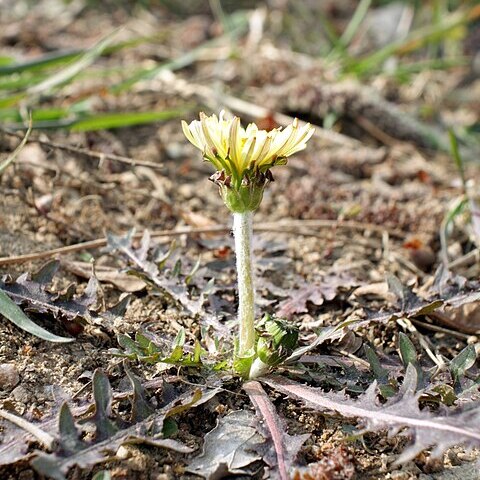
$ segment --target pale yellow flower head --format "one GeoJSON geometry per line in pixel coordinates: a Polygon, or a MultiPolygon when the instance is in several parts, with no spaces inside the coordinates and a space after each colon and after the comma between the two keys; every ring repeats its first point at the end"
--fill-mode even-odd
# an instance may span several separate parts
{"type": "MultiPolygon", "coordinates": [[[[230,192],[229,196],[241,194],[247,201],[246,195],[251,197],[255,193],[255,201],[251,198],[252,202],[243,203],[239,208],[250,210],[257,208],[263,193],[263,187],[273,178],[269,170],[273,166],[287,164],[287,158],[295,153],[304,149],[315,129],[309,124],[300,127],[297,119],[285,128],[277,128],[270,131],[260,130],[253,122],[243,129],[238,116],[226,120],[223,110],[218,117],[214,115],[210,116],[200,113],[200,121],[196,120],[188,124],[182,120],[183,131],[188,140],[202,152],[204,159],[212,163],[218,173],[211,178],[224,189],[233,190],[237,193],[230,192]],[[254,193],[251,188],[262,189],[254,193]]],[[[222,192],[224,199],[228,192],[222,192]]]]}

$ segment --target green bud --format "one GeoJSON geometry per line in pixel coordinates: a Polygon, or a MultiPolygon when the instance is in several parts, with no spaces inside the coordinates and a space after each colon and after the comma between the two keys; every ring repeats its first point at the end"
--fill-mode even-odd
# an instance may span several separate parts
{"type": "Polygon", "coordinates": [[[279,364],[291,355],[297,344],[298,338],[298,328],[285,320],[273,318],[269,315],[266,315],[259,324],[257,328],[259,336],[257,344],[257,356],[262,362],[270,366],[275,366],[279,364]]]}

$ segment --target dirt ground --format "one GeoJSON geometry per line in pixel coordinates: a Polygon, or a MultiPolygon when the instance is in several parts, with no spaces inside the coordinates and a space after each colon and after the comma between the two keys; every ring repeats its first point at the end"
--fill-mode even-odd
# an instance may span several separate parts
{"type": "MultiPolygon", "coordinates": [[[[0,364],[12,367],[0,386],[0,408],[37,422],[51,417],[58,409],[58,397],[75,397],[79,403],[89,398],[92,372],[99,367],[108,374],[114,393],[126,390],[122,361],[108,350],[118,347],[117,336],[148,329],[159,338],[172,339],[185,326],[188,342],[197,338],[206,318],[215,317],[224,329],[234,325],[236,299],[233,242],[228,230],[231,219],[209,177],[212,171],[181,133],[180,118],[194,119],[200,111],[217,112],[224,108],[267,127],[275,126],[275,114],[257,115],[254,106],[323,125],[330,108],[338,112],[332,131],[319,128],[306,149],[277,170],[254,221],[267,227],[256,234],[258,310],[281,312],[300,327],[301,342],[308,343],[319,328],[364,315],[365,310],[382,311],[394,303],[386,290],[385,275],[391,274],[426,297],[441,259],[440,227],[453,201],[463,193],[457,168],[439,139],[449,144],[444,125],[478,123],[480,82],[468,65],[457,69],[420,71],[403,84],[381,73],[364,82],[351,76],[340,77],[336,68],[313,52],[293,53],[289,48],[290,37],[280,35],[276,8],[258,9],[247,34],[237,38],[225,38],[186,67],[143,80],[124,92],[114,93],[108,88],[134,67],[177,56],[219,36],[222,26],[205,4],[192,2],[192,12],[177,13],[159,1],[146,10],[140,5],[86,2],[72,2],[60,9],[58,2],[44,1],[22,8],[23,2],[1,2],[1,53],[25,59],[58,50],[89,47],[103,35],[122,25],[119,39],[158,34],[157,41],[117,51],[96,60],[90,74],[41,101],[50,107],[65,108],[81,98],[88,98],[95,111],[184,109],[184,116],[147,125],[86,132],[61,129],[34,130],[26,147],[0,178],[0,257],[15,257],[104,238],[107,232],[120,235],[135,227],[137,232],[225,226],[224,232],[158,236],[152,241],[165,252],[175,237],[177,254],[187,269],[200,258],[199,288],[214,277],[216,288],[198,315],[192,315],[169,297],[131,284],[131,278],[122,273],[119,281],[100,278],[99,312],[115,304],[127,291],[135,290],[124,316],[111,321],[99,316],[79,323],[32,311],[30,317],[53,334],[76,337],[71,344],[54,345],[29,335],[2,318],[0,322],[0,364]],[[424,125],[444,126],[425,136],[410,119],[419,117],[424,125]],[[323,287],[321,299],[305,294],[309,284],[323,287]],[[122,67],[105,80],[95,68],[122,67]],[[267,14],[264,33],[257,32],[255,21],[267,14]],[[118,160],[115,156],[137,160],[134,166],[118,160]],[[250,104],[235,107],[232,99],[240,98],[250,104]],[[84,154],[57,145],[86,149],[84,154]]],[[[278,413],[287,420],[289,434],[311,433],[298,456],[300,466],[318,462],[338,462],[327,479],[479,479],[476,450],[452,447],[438,461],[430,458],[428,450],[400,467],[393,462],[408,440],[379,432],[352,437],[355,420],[316,412],[269,389],[278,413]]],[[[362,346],[368,344],[398,367],[399,331],[410,331],[422,365],[428,369],[434,365],[422,345],[449,360],[468,344],[477,345],[480,317],[463,312],[370,324],[316,350],[315,354],[344,359],[364,373],[363,380],[348,382],[340,374],[338,387],[355,394],[368,383],[369,369],[362,346]]],[[[115,479],[180,479],[199,478],[184,471],[189,458],[200,453],[206,433],[216,426],[217,419],[234,410],[253,409],[236,379],[229,379],[215,399],[178,416],[179,429],[174,438],[195,449],[189,456],[150,446],[126,446],[108,463],[86,468],[73,467],[67,478],[88,479],[103,468],[115,479]]],[[[61,293],[73,283],[78,296],[84,292],[94,258],[97,270],[124,271],[125,259],[103,246],[59,255],[60,268],[48,290],[61,293]]],[[[467,255],[476,249],[467,217],[458,216],[449,239],[448,255],[454,272],[472,281],[479,278],[478,258],[467,255]]],[[[180,389],[206,380],[191,370],[148,365],[133,361],[131,367],[143,382],[163,377],[180,389]]],[[[0,468],[1,480],[41,478],[24,459],[0,468]]],[[[24,272],[35,272],[51,257],[0,265],[0,273],[14,279],[24,272]]],[[[21,142],[11,130],[0,130],[2,159],[21,142]]],[[[352,15],[352,1],[337,2],[339,21],[352,15]]],[[[465,178],[478,179],[478,162],[466,163],[465,178]]],[[[160,400],[164,386],[148,389],[148,398],[160,400]]],[[[313,383],[324,386],[320,372],[313,383]]],[[[6,426],[0,422],[0,445],[6,426]]],[[[262,466],[253,477],[262,479],[262,466]]]]}

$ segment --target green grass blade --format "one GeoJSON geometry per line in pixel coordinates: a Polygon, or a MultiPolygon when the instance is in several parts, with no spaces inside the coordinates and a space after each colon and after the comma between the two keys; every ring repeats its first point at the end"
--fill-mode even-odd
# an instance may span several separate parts
{"type": "Polygon", "coordinates": [[[11,107],[15,105],[21,100],[27,96],[26,93],[22,92],[24,93],[20,93],[1,98],[0,99],[0,109],[11,107]]]}
{"type": "Polygon", "coordinates": [[[83,50],[77,49],[75,50],[61,51],[47,54],[34,58],[34,59],[22,62],[12,62],[0,66],[0,75],[18,74],[27,71],[34,71],[46,68],[65,64],[72,61],[86,52],[83,50]]]}
{"type": "Polygon", "coordinates": [[[457,198],[453,205],[447,213],[441,224],[440,229],[439,235],[440,239],[441,253],[442,261],[445,266],[448,266],[449,259],[448,256],[448,242],[449,230],[451,225],[457,216],[463,213],[465,209],[468,205],[468,198],[464,195],[460,196],[462,197],[457,198]]]}
{"type": "Polygon", "coordinates": [[[140,81],[154,78],[163,71],[173,71],[181,69],[194,63],[206,49],[210,48],[227,39],[233,39],[245,32],[248,25],[248,19],[246,15],[240,13],[229,16],[232,28],[227,35],[223,35],[214,39],[205,42],[201,45],[189,51],[175,59],[159,64],[151,68],[140,70],[130,77],[114,86],[109,90],[113,93],[119,93],[130,89],[135,84],[140,81]]]}
{"type": "Polygon", "coordinates": [[[0,67],[6,66],[14,63],[14,58],[12,57],[0,55],[0,67]]]}
{"type": "Polygon", "coordinates": [[[48,76],[44,74],[39,74],[33,75],[29,74],[27,75],[15,75],[12,77],[8,76],[4,77],[0,77],[0,90],[18,91],[32,86],[41,82],[45,80],[48,76]]]}
{"type": "Polygon", "coordinates": [[[351,19],[344,32],[340,38],[340,42],[346,49],[353,39],[361,24],[365,17],[372,2],[372,0],[361,0],[358,5],[351,19]]]}
{"type": "Polygon", "coordinates": [[[400,63],[390,75],[400,81],[408,82],[410,78],[410,75],[422,72],[428,70],[447,70],[462,66],[468,66],[472,60],[467,57],[457,56],[459,57],[445,58],[436,58],[406,63],[400,63]]]}
{"type": "MultiPolygon", "coordinates": [[[[38,122],[62,119],[70,115],[70,111],[65,109],[55,108],[50,108],[46,109],[40,109],[32,111],[32,119],[34,123],[36,129],[38,122]]],[[[7,121],[21,123],[20,128],[24,128],[24,117],[20,110],[13,108],[0,109],[0,121],[7,121]]],[[[75,116],[70,119],[75,121],[75,116]]],[[[15,127],[16,128],[20,127],[17,124],[15,127]]]]}
{"type": "Polygon", "coordinates": [[[0,290],[0,314],[17,326],[19,328],[41,339],[56,343],[69,343],[75,340],[72,338],[61,337],[53,334],[44,329],[30,320],[25,314],[6,293],[0,290]]]}
{"type": "Polygon", "coordinates": [[[428,25],[411,32],[405,39],[392,42],[384,47],[371,54],[360,59],[351,60],[346,63],[345,70],[348,72],[360,75],[371,74],[381,69],[383,62],[393,55],[406,54],[417,50],[430,43],[440,42],[444,41],[447,34],[461,26],[466,25],[480,18],[480,6],[476,6],[466,11],[457,11],[444,17],[440,23],[436,25],[428,25]]]}
{"type": "Polygon", "coordinates": [[[141,112],[122,112],[106,114],[102,114],[84,118],[73,123],[70,127],[72,131],[91,131],[116,128],[127,127],[144,124],[176,118],[186,115],[186,110],[182,109],[180,110],[173,110],[141,112]]]}
{"type": "MultiPolygon", "coordinates": [[[[36,72],[59,66],[65,66],[81,57],[89,52],[88,48],[67,50],[59,51],[42,55],[33,59],[21,62],[16,62],[13,58],[0,56],[0,75],[7,75],[36,72]]],[[[106,46],[101,53],[101,55],[108,55],[124,49],[138,46],[144,43],[154,41],[162,37],[158,35],[152,35],[133,38],[106,46]]]]}
{"type": "Polygon", "coordinates": [[[36,94],[46,92],[58,86],[69,82],[74,77],[90,65],[101,55],[104,50],[111,42],[113,37],[116,33],[116,30],[100,41],[77,60],[62,70],[51,76],[42,82],[26,90],[30,94],[36,94]]]}

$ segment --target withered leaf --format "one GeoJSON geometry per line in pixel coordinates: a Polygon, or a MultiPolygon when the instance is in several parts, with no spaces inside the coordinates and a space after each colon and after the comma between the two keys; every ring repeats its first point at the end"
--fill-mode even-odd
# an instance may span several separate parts
{"type": "MultiPolygon", "coordinates": [[[[110,283],[122,291],[131,293],[141,291],[146,287],[146,283],[142,280],[136,277],[120,271],[117,268],[100,265],[95,265],[95,275],[100,282],[110,283]]],[[[86,262],[70,261],[62,261],[62,267],[80,277],[89,279],[92,272],[91,264],[86,262]]]]}
{"type": "Polygon", "coordinates": [[[32,275],[25,273],[19,276],[15,281],[5,275],[0,281],[0,289],[4,292],[18,304],[22,305],[28,311],[39,313],[48,313],[52,315],[56,318],[64,318],[69,320],[73,320],[77,318],[90,318],[90,308],[96,303],[97,297],[97,282],[93,277],[90,279],[83,295],[79,296],[74,295],[75,288],[68,288],[63,294],[47,292],[46,287],[53,277],[54,273],[58,270],[59,262],[55,260],[41,267],[40,271],[32,275]]]}
{"type": "Polygon", "coordinates": [[[192,459],[185,470],[211,480],[215,480],[223,478],[229,474],[248,474],[247,468],[256,461],[261,460],[261,456],[255,452],[264,442],[261,436],[254,427],[255,417],[250,411],[242,410],[233,412],[219,419],[216,427],[205,435],[204,445],[202,454],[192,459]]]}
{"type": "Polygon", "coordinates": [[[334,271],[324,276],[318,284],[305,284],[296,290],[290,293],[288,299],[280,303],[277,312],[278,318],[291,318],[293,314],[308,312],[307,302],[310,302],[318,306],[322,305],[325,301],[329,301],[333,300],[341,289],[348,289],[356,285],[357,283],[352,276],[345,272],[337,272],[334,271]]]}
{"type": "Polygon", "coordinates": [[[192,449],[175,440],[162,438],[162,427],[164,419],[205,403],[218,393],[219,389],[196,389],[177,396],[162,408],[155,410],[149,403],[139,380],[130,372],[127,373],[133,387],[131,422],[126,422],[118,417],[112,418],[111,406],[112,400],[112,391],[107,377],[101,370],[95,370],[92,381],[95,408],[93,415],[83,420],[82,424],[93,424],[97,434],[92,438],[82,438],[83,427],[75,421],[69,406],[65,402],[61,407],[58,421],[50,419],[32,425],[27,434],[19,434],[23,424],[17,421],[13,427],[8,423],[4,424],[6,443],[0,446],[0,465],[7,465],[22,459],[34,458],[31,463],[37,472],[50,478],[64,480],[69,469],[75,465],[86,468],[107,460],[112,457],[121,445],[143,443],[158,447],[171,449],[181,453],[190,453],[192,449]],[[33,439],[38,437],[39,433],[46,438],[53,438],[55,441],[49,442],[51,453],[39,452],[28,452],[28,445],[33,439]]]}
{"type": "MultiPolygon", "coordinates": [[[[211,286],[211,282],[203,282],[197,281],[197,288],[199,292],[196,299],[192,298],[190,285],[193,277],[197,271],[199,264],[191,265],[188,273],[183,273],[182,258],[174,259],[174,247],[166,252],[161,252],[153,246],[149,232],[145,231],[138,249],[133,248],[133,230],[124,236],[107,235],[109,250],[119,252],[124,256],[128,263],[127,273],[144,282],[159,293],[165,295],[194,315],[199,314],[203,309],[203,304],[211,286]]],[[[197,280],[200,275],[196,275],[197,280]]]]}
{"type": "Polygon", "coordinates": [[[478,406],[450,415],[436,415],[426,409],[420,410],[418,401],[422,391],[417,391],[417,372],[414,366],[409,364],[399,394],[389,400],[384,404],[380,404],[377,399],[377,385],[375,381],[363,395],[356,399],[351,398],[343,393],[327,392],[321,389],[306,386],[283,377],[265,377],[260,380],[287,396],[301,401],[308,407],[321,411],[335,411],[347,417],[352,417],[358,419],[363,431],[372,431],[387,430],[392,433],[397,434],[402,427],[413,439],[412,443],[397,460],[397,464],[410,460],[423,450],[430,447],[434,447],[432,457],[439,457],[446,450],[454,445],[463,444],[470,446],[480,446],[480,412],[478,406]]]}
{"type": "Polygon", "coordinates": [[[400,318],[412,318],[426,315],[452,328],[469,333],[475,333],[480,327],[475,321],[478,302],[480,298],[480,284],[476,282],[469,282],[457,276],[444,275],[438,282],[441,288],[437,285],[434,289],[434,294],[425,299],[420,297],[409,287],[401,285],[397,279],[393,280],[391,276],[389,284],[397,299],[397,309],[384,311],[366,311],[366,319],[353,324],[353,329],[371,322],[386,322],[400,318]]]}

